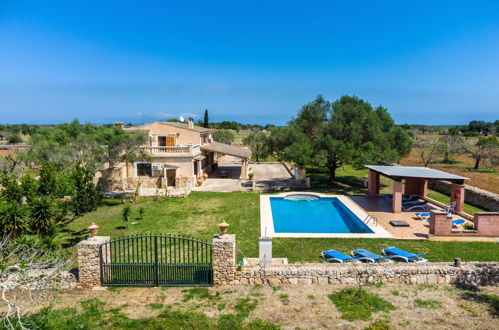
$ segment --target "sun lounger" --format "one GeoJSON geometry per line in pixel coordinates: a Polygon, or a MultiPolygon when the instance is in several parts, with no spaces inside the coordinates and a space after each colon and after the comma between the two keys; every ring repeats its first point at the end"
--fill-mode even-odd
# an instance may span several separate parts
{"type": "Polygon", "coordinates": [[[415,213],[416,217],[418,217],[420,220],[425,221],[430,217],[430,213],[428,212],[417,212],[419,213],[415,213]]]}
{"type": "MultiPolygon", "coordinates": [[[[467,221],[463,219],[455,219],[457,220],[452,220],[452,224],[454,225],[458,225],[463,224],[467,221]]],[[[430,222],[430,219],[425,220],[428,222],[430,222]]]]}
{"type": "Polygon", "coordinates": [[[425,262],[428,260],[424,258],[421,257],[426,254],[414,254],[398,248],[394,247],[389,247],[382,250],[382,253],[385,257],[393,259],[399,259],[406,262],[414,262],[418,263],[421,262],[425,262]]]}
{"type": "Polygon", "coordinates": [[[417,209],[420,209],[424,211],[428,211],[432,209],[427,203],[422,203],[424,204],[416,205],[409,205],[405,206],[403,203],[402,207],[403,211],[409,211],[417,209]]]}
{"type": "Polygon", "coordinates": [[[335,262],[344,263],[349,261],[358,262],[359,262],[356,257],[352,257],[335,250],[329,250],[321,252],[321,255],[323,259],[329,262],[335,262]]]}
{"type": "Polygon", "coordinates": [[[386,262],[390,263],[394,261],[388,259],[385,257],[363,249],[357,249],[352,251],[351,252],[352,256],[356,258],[357,260],[361,261],[365,261],[371,263],[375,263],[386,262]]]}

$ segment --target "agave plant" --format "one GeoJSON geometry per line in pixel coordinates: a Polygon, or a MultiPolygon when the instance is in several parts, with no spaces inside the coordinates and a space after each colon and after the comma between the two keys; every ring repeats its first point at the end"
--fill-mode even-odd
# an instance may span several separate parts
{"type": "Polygon", "coordinates": [[[16,237],[28,228],[28,224],[26,220],[26,209],[21,205],[17,202],[14,201],[0,208],[0,227],[5,235],[6,234],[11,235],[12,238],[16,237]]]}
{"type": "Polygon", "coordinates": [[[54,227],[54,221],[57,215],[55,204],[53,200],[46,196],[40,196],[33,199],[30,206],[29,213],[31,220],[31,229],[35,232],[41,235],[45,235],[49,234],[53,231],[54,227]]]}

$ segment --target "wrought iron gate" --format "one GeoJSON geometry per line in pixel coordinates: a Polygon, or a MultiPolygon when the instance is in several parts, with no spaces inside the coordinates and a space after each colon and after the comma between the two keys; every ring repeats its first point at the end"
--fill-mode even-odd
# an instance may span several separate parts
{"type": "Polygon", "coordinates": [[[123,237],[100,245],[100,257],[101,283],[105,286],[207,286],[212,285],[212,249],[211,244],[200,240],[178,236],[149,234],[149,235],[123,237]]]}

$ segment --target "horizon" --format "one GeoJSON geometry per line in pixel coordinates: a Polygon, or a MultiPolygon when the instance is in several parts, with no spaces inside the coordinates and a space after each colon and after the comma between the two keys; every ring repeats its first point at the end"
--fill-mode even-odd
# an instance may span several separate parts
{"type": "Polygon", "coordinates": [[[136,124],[186,116],[202,119],[204,110],[209,109],[210,122],[231,121],[242,123],[283,125],[293,118],[302,106],[321,94],[331,102],[343,95],[355,95],[375,106],[381,105],[387,108],[397,124],[443,126],[464,125],[473,120],[493,121],[499,118],[499,35],[498,2],[484,1],[473,4],[463,1],[446,1],[422,4],[381,1],[374,3],[349,3],[320,1],[311,6],[296,2],[268,3],[243,3],[221,2],[214,5],[201,2],[136,4],[128,2],[86,2],[82,4],[12,1],[0,3],[0,124],[57,124],[77,118],[82,122],[101,124],[119,121],[136,124]]]}

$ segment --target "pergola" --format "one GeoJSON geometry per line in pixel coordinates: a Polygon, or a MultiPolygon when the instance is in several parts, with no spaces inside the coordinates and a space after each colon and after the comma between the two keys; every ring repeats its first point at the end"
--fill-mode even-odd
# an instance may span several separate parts
{"type": "Polygon", "coordinates": [[[451,201],[455,203],[455,211],[460,212],[464,212],[464,196],[465,192],[464,181],[468,178],[437,170],[425,167],[399,166],[389,166],[367,165],[365,167],[369,168],[368,183],[368,190],[369,196],[373,197],[379,195],[380,185],[380,174],[393,180],[393,185],[392,208],[393,212],[397,213],[402,211],[402,205],[403,183],[405,183],[405,188],[404,193],[411,195],[418,195],[426,198],[429,180],[443,180],[451,182],[451,201]]]}

